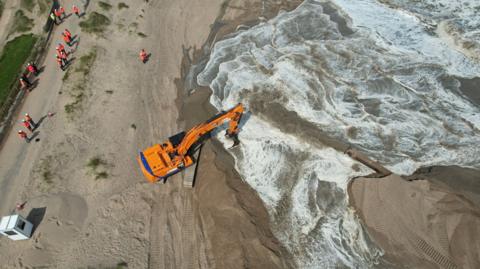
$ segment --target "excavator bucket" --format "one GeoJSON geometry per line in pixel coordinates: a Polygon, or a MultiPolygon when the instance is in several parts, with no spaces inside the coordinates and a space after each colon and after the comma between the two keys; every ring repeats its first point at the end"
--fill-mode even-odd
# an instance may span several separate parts
{"type": "Polygon", "coordinates": [[[232,135],[228,134],[228,133],[227,131],[226,136],[233,140],[233,144],[229,149],[233,148],[239,145],[240,143],[240,141],[238,137],[238,134],[234,134],[232,135]]]}

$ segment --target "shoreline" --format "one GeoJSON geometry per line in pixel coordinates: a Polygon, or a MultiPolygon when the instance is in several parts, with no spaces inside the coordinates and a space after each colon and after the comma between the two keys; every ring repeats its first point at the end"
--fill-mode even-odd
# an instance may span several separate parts
{"type": "MultiPolygon", "coordinates": [[[[216,211],[223,214],[222,218],[227,217],[235,219],[226,230],[216,226],[220,231],[209,231],[214,233],[213,238],[234,236],[239,231],[243,235],[236,239],[243,250],[245,257],[248,261],[255,260],[252,264],[253,268],[295,268],[291,255],[273,234],[271,228],[269,215],[259,196],[247,183],[243,181],[234,167],[234,160],[215,138],[211,138],[202,148],[194,188],[194,199],[198,205],[198,216],[200,220],[212,218],[221,223],[221,219],[211,215],[210,211],[216,211]],[[239,212],[231,215],[225,212],[225,207],[230,211],[239,212]],[[222,203],[227,203],[233,198],[234,203],[226,206],[222,203]],[[223,193],[213,192],[209,189],[222,190],[223,193]],[[249,248],[255,249],[255,252],[248,251],[249,248]],[[237,218],[239,214],[244,216],[237,218]],[[229,234],[220,235],[225,232],[229,234]]],[[[216,110],[209,102],[211,91],[204,88],[187,97],[183,101],[189,106],[184,106],[180,113],[188,116],[187,126],[193,125],[215,114],[216,110]],[[200,119],[195,122],[195,118],[200,119]]],[[[216,251],[225,248],[231,248],[238,251],[237,246],[230,246],[225,242],[213,240],[212,245],[220,244],[216,251]]],[[[230,266],[237,264],[233,261],[230,266]]],[[[231,256],[226,260],[232,260],[231,256]]]]}
{"type": "MultiPolygon", "coordinates": [[[[254,268],[295,268],[293,257],[273,234],[270,223],[270,218],[265,206],[256,192],[243,180],[235,169],[234,159],[214,137],[203,145],[200,159],[198,165],[194,188],[199,192],[194,194],[194,199],[200,204],[213,200],[205,190],[206,186],[212,187],[212,182],[206,182],[210,177],[201,172],[205,170],[212,174],[217,174],[214,180],[221,178],[222,182],[213,182],[214,189],[222,188],[218,185],[225,184],[225,191],[234,197],[236,210],[241,210],[245,214],[243,219],[238,219],[237,222],[246,222],[238,227],[241,231],[242,235],[239,241],[243,241],[244,234],[250,234],[251,239],[241,243],[241,247],[247,261],[257,260],[250,264],[254,268]],[[213,163],[205,163],[205,159],[213,159],[213,163]],[[263,257],[258,257],[258,253],[263,253],[263,257]],[[257,238],[259,243],[251,242],[257,238]],[[256,251],[248,251],[249,247],[256,251]]],[[[176,79],[177,95],[176,103],[179,113],[178,125],[186,130],[218,113],[216,109],[209,101],[212,91],[207,87],[198,86],[195,79],[197,74],[190,74],[199,70],[191,70],[194,65],[203,64],[208,60],[211,47],[218,41],[233,33],[240,27],[247,27],[256,25],[262,20],[267,18],[258,16],[259,10],[254,8],[255,4],[250,8],[252,12],[245,11],[244,16],[229,8],[227,3],[222,8],[216,20],[212,25],[210,34],[201,49],[197,49],[190,53],[190,49],[183,48],[184,52],[181,69],[181,79],[176,79]]],[[[279,3],[264,14],[268,18],[276,16],[281,9],[291,10],[297,7],[302,1],[279,3]]],[[[212,208],[203,208],[198,207],[199,220],[203,220],[208,213],[212,208]]],[[[221,241],[217,250],[229,246],[221,241]]],[[[224,268],[240,265],[236,262],[233,262],[224,268]]],[[[215,198],[216,202],[213,207],[222,207],[217,204],[222,201],[215,198]]]]}

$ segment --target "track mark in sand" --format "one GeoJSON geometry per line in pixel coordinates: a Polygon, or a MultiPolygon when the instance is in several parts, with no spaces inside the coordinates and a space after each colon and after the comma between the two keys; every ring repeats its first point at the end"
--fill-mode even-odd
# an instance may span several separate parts
{"type": "MultiPolygon", "coordinates": [[[[152,213],[151,218],[149,239],[150,243],[150,249],[148,257],[148,264],[150,269],[161,269],[165,268],[164,259],[165,249],[163,248],[162,239],[165,232],[166,226],[166,218],[161,218],[164,207],[166,199],[163,197],[155,202],[152,207],[152,213]]],[[[164,217],[166,214],[163,214],[164,217]]]]}
{"type": "Polygon", "coordinates": [[[416,243],[419,249],[428,256],[432,260],[443,268],[450,269],[456,269],[458,268],[453,261],[452,261],[439,252],[433,247],[424,240],[420,238],[418,238],[416,243]]]}
{"type": "Polygon", "coordinates": [[[396,218],[401,228],[402,226],[403,233],[414,246],[425,258],[429,259],[434,262],[442,268],[449,269],[455,269],[459,268],[448,255],[443,254],[437,249],[436,249],[423,238],[415,233],[415,232],[407,228],[406,224],[400,218],[396,218]]]}
{"type": "Polygon", "coordinates": [[[194,217],[191,199],[192,194],[190,190],[185,190],[183,197],[184,201],[183,207],[184,211],[182,222],[182,240],[183,250],[182,269],[193,269],[198,256],[196,244],[197,242],[194,231],[194,217]]]}

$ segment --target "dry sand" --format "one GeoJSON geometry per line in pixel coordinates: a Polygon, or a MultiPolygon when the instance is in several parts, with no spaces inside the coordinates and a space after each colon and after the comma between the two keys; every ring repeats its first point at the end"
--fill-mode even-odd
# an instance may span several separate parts
{"type": "Polygon", "coordinates": [[[435,168],[422,169],[408,179],[413,181],[408,181],[396,175],[391,175],[381,179],[363,178],[357,178],[351,184],[349,190],[351,203],[356,209],[364,223],[370,235],[379,246],[385,250],[385,258],[395,264],[408,268],[480,268],[480,202],[480,171],[456,167],[433,167],[435,168]]]}
{"type": "MultiPolygon", "coordinates": [[[[107,15],[113,21],[103,36],[82,33],[78,25],[79,19],[73,16],[55,30],[38,86],[27,97],[21,109],[22,113],[28,111],[36,120],[43,119],[34,139],[29,145],[20,140],[13,129],[6,139],[0,155],[0,214],[9,214],[16,202],[27,200],[27,206],[21,213],[39,224],[31,240],[16,242],[0,237],[0,268],[97,268],[124,264],[131,268],[279,268],[288,266],[283,250],[269,230],[267,214],[256,194],[233,174],[230,162],[214,162],[214,149],[209,144],[204,148],[195,189],[186,189],[182,186],[181,173],[173,177],[164,185],[147,183],[139,171],[135,158],[138,151],[165,139],[194,122],[180,122],[178,106],[183,105],[182,94],[176,91],[185,49],[192,48],[190,58],[208,40],[218,38],[216,34],[210,34],[210,24],[227,14],[247,14],[240,2],[230,8],[220,0],[125,1],[129,8],[118,10],[116,1],[110,1],[113,7],[110,11],[104,11],[92,0],[86,14],[96,11],[107,15]],[[73,52],[74,61],[67,79],[62,80],[64,73],[58,71],[54,58],[54,48],[64,27],[78,35],[78,49],[73,52]],[[96,59],[88,74],[73,71],[80,66],[80,57],[96,51],[96,59]],[[147,64],[139,63],[138,52],[142,47],[152,54],[147,64]],[[95,157],[102,161],[96,168],[86,165],[95,157]],[[77,102],[73,113],[66,113],[64,106],[77,102]],[[50,112],[56,113],[53,117],[44,117],[50,112]],[[106,177],[97,179],[98,174],[106,177]]],[[[208,117],[208,111],[192,108],[193,113],[204,119],[201,113],[208,117]]],[[[63,6],[70,7],[73,1],[62,1],[63,6]]],[[[200,100],[200,106],[206,102],[204,98],[200,100]]]]}

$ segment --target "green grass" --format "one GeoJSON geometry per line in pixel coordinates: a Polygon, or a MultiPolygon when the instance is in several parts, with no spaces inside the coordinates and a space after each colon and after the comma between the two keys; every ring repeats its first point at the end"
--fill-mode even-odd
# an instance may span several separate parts
{"type": "Polygon", "coordinates": [[[119,10],[123,9],[124,8],[129,8],[129,6],[123,2],[118,3],[118,6],[117,6],[119,10]]]}
{"type": "Polygon", "coordinates": [[[97,171],[98,168],[101,167],[105,168],[108,164],[106,161],[97,156],[90,159],[87,164],[87,168],[88,166],[94,174],[96,180],[108,178],[109,174],[105,171],[97,171]]]}
{"type": "Polygon", "coordinates": [[[22,10],[19,10],[15,13],[14,18],[13,26],[10,30],[10,34],[17,32],[26,32],[32,29],[33,25],[33,19],[28,18],[24,13],[22,10]]]}
{"type": "Polygon", "coordinates": [[[21,0],[20,4],[21,8],[28,10],[30,12],[32,12],[34,8],[36,3],[35,2],[34,0],[21,0]]]}
{"type": "Polygon", "coordinates": [[[65,111],[67,114],[71,114],[75,112],[78,107],[79,107],[83,100],[85,95],[83,93],[73,94],[74,100],[74,101],[64,106],[65,111]]]}
{"type": "Polygon", "coordinates": [[[0,1],[0,19],[3,13],[4,8],[4,4],[3,1],[0,1]]]}
{"type": "Polygon", "coordinates": [[[109,11],[112,7],[112,5],[108,3],[101,1],[99,1],[98,4],[100,7],[101,8],[106,11],[109,11]]]}
{"type": "MultiPolygon", "coordinates": [[[[81,74],[80,78],[72,88],[70,95],[73,97],[73,101],[69,103],[64,106],[65,111],[68,115],[72,115],[79,108],[80,108],[83,101],[86,97],[85,90],[86,90],[85,85],[87,81],[87,78],[91,71],[91,69],[95,61],[97,54],[95,49],[84,55],[79,58],[78,65],[73,71],[81,74]]],[[[65,82],[71,75],[71,69],[68,69],[64,76],[63,79],[65,82]]]]}
{"type": "Polygon", "coordinates": [[[111,24],[111,22],[109,18],[108,19],[105,15],[95,12],[91,12],[87,20],[80,22],[79,25],[83,32],[100,34],[104,32],[107,26],[111,24]]]}
{"type": "Polygon", "coordinates": [[[96,50],[93,50],[87,54],[80,57],[79,62],[79,66],[74,70],[77,72],[81,72],[85,76],[89,75],[90,72],[94,62],[96,58],[96,50]]]}
{"type": "Polygon", "coordinates": [[[102,165],[106,165],[107,163],[106,161],[97,156],[90,159],[87,164],[87,167],[89,167],[95,170],[96,169],[100,166],[102,165]]]}
{"type": "Polygon", "coordinates": [[[0,105],[3,105],[11,90],[13,85],[17,82],[18,74],[23,70],[24,64],[29,56],[37,40],[37,38],[32,34],[20,36],[9,42],[5,46],[0,59],[0,105]]]}
{"type": "Polygon", "coordinates": [[[51,4],[50,0],[36,0],[38,1],[39,9],[40,14],[46,14],[47,10],[48,12],[51,4]]]}
{"type": "Polygon", "coordinates": [[[53,180],[53,176],[51,172],[52,171],[47,170],[42,172],[42,178],[46,183],[50,184],[53,182],[52,178],[53,180]]]}
{"type": "Polygon", "coordinates": [[[95,177],[96,180],[100,179],[104,179],[108,178],[109,175],[108,174],[106,171],[101,171],[103,172],[96,172],[95,177]]]}

